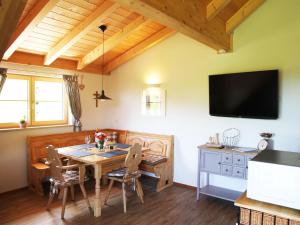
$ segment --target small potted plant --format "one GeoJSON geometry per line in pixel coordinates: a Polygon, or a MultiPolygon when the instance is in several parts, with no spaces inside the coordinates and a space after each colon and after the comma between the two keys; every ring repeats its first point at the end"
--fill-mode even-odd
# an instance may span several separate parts
{"type": "Polygon", "coordinates": [[[27,122],[24,116],[20,121],[19,123],[19,127],[22,128],[26,128],[27,126],[27,122]]]}

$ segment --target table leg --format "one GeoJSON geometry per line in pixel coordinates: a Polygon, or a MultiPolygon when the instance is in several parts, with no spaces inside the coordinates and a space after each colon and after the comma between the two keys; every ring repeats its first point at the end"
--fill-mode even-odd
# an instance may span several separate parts
{"type": "Polygon", "coordinates": [[[201,178],[201,168],[200,170],[201,166],[200,167],[201,163],[201,151],[202,150],[198,149],[198,163],[197,178],[197,200],[199,200],[200,191],[200,187],[201,183],[200,184],[201,178]]]}
{"type": "Polygon", "coordinates": [[[100,217],[101,215],[101,200],[100,189],[101,173],[102,173],[101,171],[102,169],[101,164],[96,164],[95,166],[94,164],[95,172],[95,179],[96,183],[95,188],[95,193],[94,210],[94,216],[96,217],[100,217]]]}

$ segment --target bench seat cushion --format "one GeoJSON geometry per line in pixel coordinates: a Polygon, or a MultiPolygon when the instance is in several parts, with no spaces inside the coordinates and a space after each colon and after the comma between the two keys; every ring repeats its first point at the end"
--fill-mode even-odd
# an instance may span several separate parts
{"type": "Polygon", "coordinates": [[[142,163],[144,163],[148,165],[154,166],[156,165],[167,161],[167,157],[159,155],[149,154],[144,154],[142,158],[142,163]]]}

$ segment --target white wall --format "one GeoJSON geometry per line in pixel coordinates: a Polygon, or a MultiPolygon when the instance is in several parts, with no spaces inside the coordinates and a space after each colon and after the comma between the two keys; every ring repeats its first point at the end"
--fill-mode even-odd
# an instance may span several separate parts
{"type": "MultiPolygon", "coordinates": [[[[244,22],[236,31],[234,35],[234,53],[219,54],[205,46],[180,34],[174,36],[137,57],[113,72],[111,83],[113,87],[112,96],[115,100],[110,105],[111,127],[117,128],[175,135],[175,181],[190,185],[196,185],[197,151],[196,146],[205,143],[209,136],[217,132],[221,132],[227,128],[234,127],[241,130],[240,146],[256,147],[260,138],[258,134],[264,131],[275,133],[275,148],[292,151],[300,151],[300,105],[299,101],[300,91],[300,43],[300,2],[296,0],[285,1],[269,0],[244,22]],[[208,81],[208,75],[212,74],[259,70],[280,69],[280,118],[276,120],[244,119],[215,117],[209,116],[208,81]],[[167,90],[166,118],[145,117],[141,115],[141,90],[149,80],[155,81],[167,90]]],[[[217,185],[222,185],[242,191],[245,187],[245,181],[240,184],[239,180],[215,177],[211,181],[217,185]]]]}
{"type": "MultiPolygon", "coordinates": [[[[42,128],[6,131],[0,131],[0,193],[16,189],[27,186],[27,153],[26,140],[27,136],[44,135],[46,134],[70,132],[72,131],[72,127],[61,127],[59,128],[42,128]]],[[[85,89],[80,92],[82,105],[82,117],[83,129],[94,129],[98,127],[107,127],[106,121],[103,115],[107,115],[106,109],[108,102],[100,103],[98,108],[95,107],[95,101],[93,98],[93,94],[97,89],[99,92],[101,81],[100,76],[94,75],[85,75],[84,78],[85,89]]]]}

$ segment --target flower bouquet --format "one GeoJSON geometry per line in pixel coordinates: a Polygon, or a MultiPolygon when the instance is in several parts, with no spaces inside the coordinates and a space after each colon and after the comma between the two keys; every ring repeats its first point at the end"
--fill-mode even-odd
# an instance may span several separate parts
{"type": "Polygon", "coordinates": [[[104,144],[106,136],[106,134],[102,132],[100,132],[97,130],[96,129],[95,136],[95,141],[97,145],[97,146],[99,149],[103,149],[104,148],[104,144]]]}

